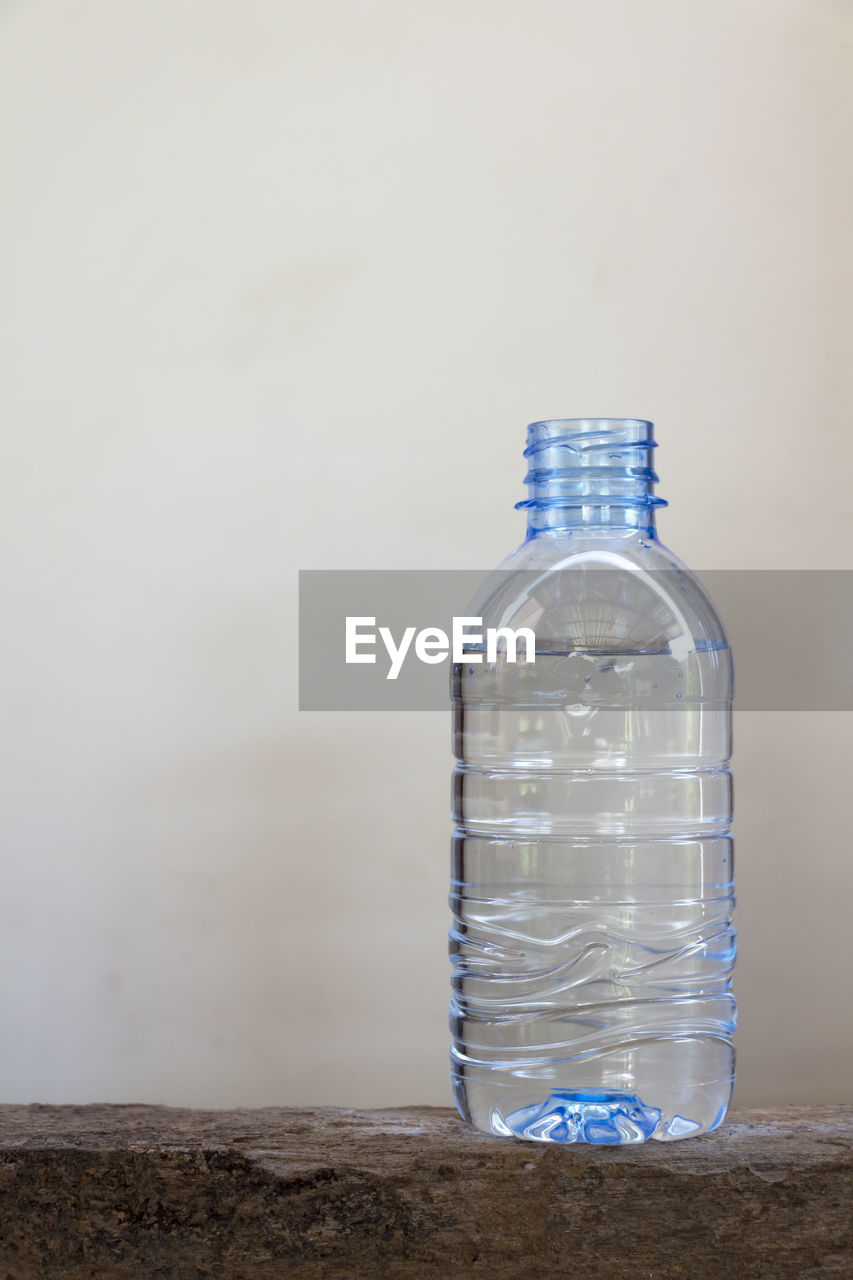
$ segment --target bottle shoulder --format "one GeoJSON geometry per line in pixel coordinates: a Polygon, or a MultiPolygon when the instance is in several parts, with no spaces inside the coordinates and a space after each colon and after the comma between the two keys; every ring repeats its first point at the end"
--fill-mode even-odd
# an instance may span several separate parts
{"type": "Polygon", "coordinates": [[[618,564],[659,569],[677,569],[688,571],[685,563],[656,537],[651,537],[633,528],[622,533],[610,532],[605,536],[597,532],[574,532],[550,536],[541,534],[528,538],[506,556],[497,567],[499,571],[534,568],[559,568],[564,566],[597,563],[606,566],[618,564]]]}
{"type": "Polygon", "coordinates": [[[483,618],[485,626],[530,626],[536,632],[537,644],[642,652],[728,648],[725,627],[705,587],[683,561],[657,540],[636,535],[624,538],[576,537],[529,539],[502,561],[485,579],[470,605],[472,614],[483,618]]]}

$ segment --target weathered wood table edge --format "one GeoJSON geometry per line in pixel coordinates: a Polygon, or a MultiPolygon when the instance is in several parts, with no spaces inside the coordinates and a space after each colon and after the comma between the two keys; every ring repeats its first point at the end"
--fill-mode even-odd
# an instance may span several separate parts
{"type": "Polygon", "coordinates": [[[372,1111],[337,1108],[279,1108],[201,1111],[139,1105],[69,1106],[0,1106],[0,1280],[212,1280],[320,1277],[335,1280],[360,1277],[561,1277],[588,1280],[707,1280],[811,1280],[820,1276],[853,1280],[853,1106],[831,1106],[735,1111],[717,1133],[675,1143],[617,1147],[557,1146],[488,1137],[471,1131],[448,1109],[411,1107],[372,1111]]]}

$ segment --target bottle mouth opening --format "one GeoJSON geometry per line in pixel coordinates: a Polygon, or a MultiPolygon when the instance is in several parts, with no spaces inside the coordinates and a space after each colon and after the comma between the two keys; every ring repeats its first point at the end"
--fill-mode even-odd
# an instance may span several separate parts
{"type": "Polygon", "coordinates": [[[619,454],[621,450],[648,450],[657,447],[653,435],[653,423],[649,420],[630,418],[566,418],[541,420],[528,424],[526,458],[550,449],[577,455],[578,459],[595,454],[603,465],[621,460],[619,454]]]}
{"type": "Polygon", "coordinates": [[[535,421],[529,424],[528,430],[543,429],[553,429],[558,430],[566,428],[581,431],[592,431],[614,429],[630,427],[644,428],[651,432],[653,425],[653,421],[633,418],[555,418],[535,421]]]}

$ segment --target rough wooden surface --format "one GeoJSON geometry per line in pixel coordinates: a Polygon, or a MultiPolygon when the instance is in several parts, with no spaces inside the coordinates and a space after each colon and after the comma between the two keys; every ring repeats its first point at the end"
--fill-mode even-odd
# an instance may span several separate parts
{"type": "Polygon", "coordinates": [[[51,1107],[0,1107],[0,1280],[276,1280],[483,1276],[489,1280],[547,1278],[605,1280],[811,1280],[824,1277],[853,1278],[853,1108],[827,1107],[733,1113],[725,1128],[704,1138],[635,1147],[556,1147],[480,1135],[467,1129],[450,1110],[423,1108],[389,1110],[281,1109],[204,1112],[141,1106],[51,1107]]]}

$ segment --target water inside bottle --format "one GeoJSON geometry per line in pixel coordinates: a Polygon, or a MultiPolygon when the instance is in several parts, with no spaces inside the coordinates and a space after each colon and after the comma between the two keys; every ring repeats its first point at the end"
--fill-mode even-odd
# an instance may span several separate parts
{"type": "Polygon", "coordinates": [[[724,648],[697,648],[688,652],[560,651],[544,647],[533,664],[462,662],[453,675],[455,772],[451,952],[453,971],[451,1075],[459,1111],[481,1130],[551,1142],[625,1143],[674,1139],[713,1129],[723,1118],[733,1089],[735,1004],[730,988],[734,958],[730,753],[731,654],[724,648]]]}

